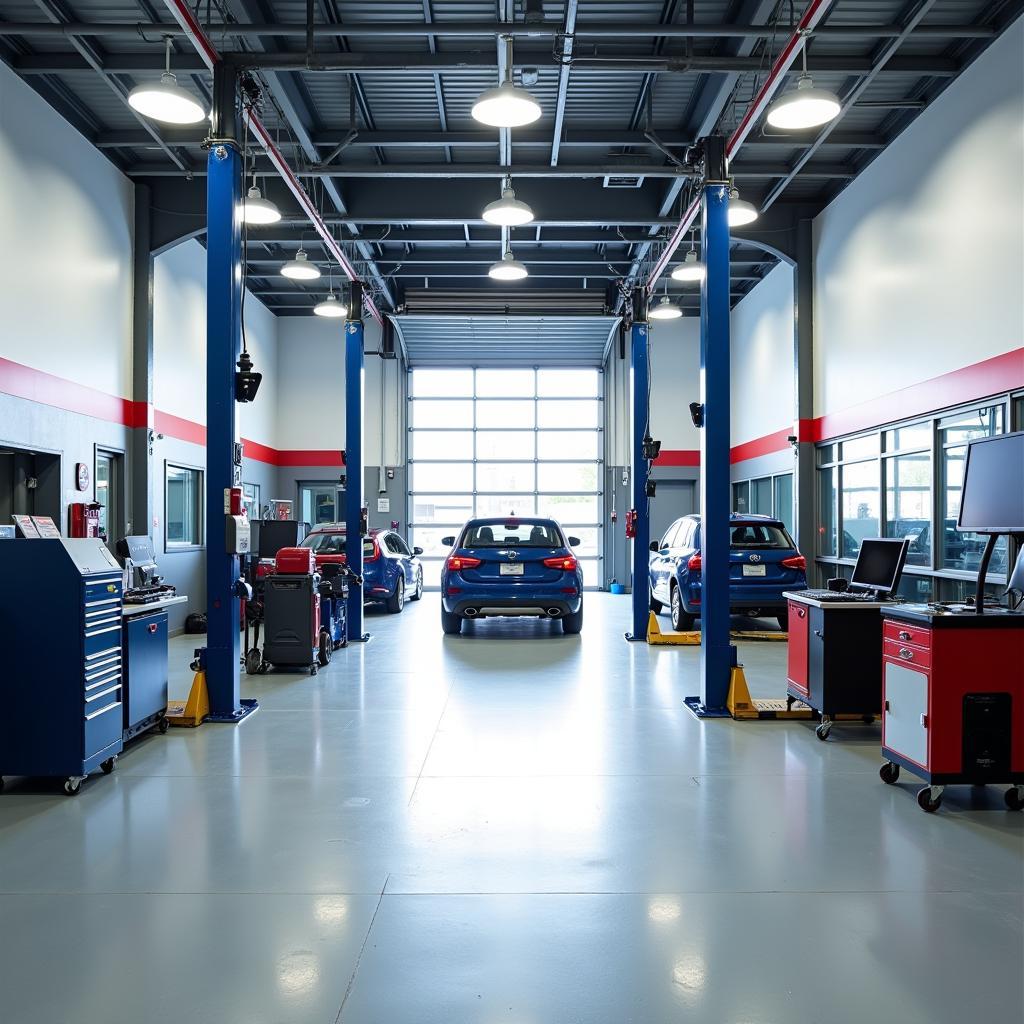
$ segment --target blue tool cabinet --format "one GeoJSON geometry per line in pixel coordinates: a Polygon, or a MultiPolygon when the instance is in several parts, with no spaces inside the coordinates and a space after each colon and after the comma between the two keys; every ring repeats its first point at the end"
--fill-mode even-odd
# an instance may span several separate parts
{"type": "Polygon", "coordinates": [[[125,615],[122,656],[124,695],[123,738],[125,742],[155,726],[166,733],[167,725],[165,715],[168,699],[168,614],[165,610],[147,611],[145,605],[133,607],[129,605],[130,612],[125,615]]]}
{"type": "Polygon", "coordinates": [[[0,543],[0,624],[5,640],[5,669],[0,675],[0,785],[4,776],[56,776],[65,778],[65,791],[74,796],[87,776],[98,768],[110,773],[122,748],[122,573],[119,565],[100,539],[12,539],[0,543]]]}

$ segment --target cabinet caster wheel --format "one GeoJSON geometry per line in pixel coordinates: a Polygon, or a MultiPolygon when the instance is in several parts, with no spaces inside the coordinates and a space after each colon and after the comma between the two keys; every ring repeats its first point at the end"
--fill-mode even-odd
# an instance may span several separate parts
{"type": "Polygon", "coordinates": [[[112,773],[116,766],[116,756],[107,759],[101,763],[101,769],[104,774],[108,775],[112,773]]]}
{"type": "Polygon", "coordinates": [[[869,725],[873,724],[875,716],[866,714],[862,716],[862,720],[864,724],[869,725]]]}
{"type": "Polygon", "coordinates": [[[316,676],[318,672],[318,665],[314,664],[309,667],[309,676],[316,676]]]}
{"type": "Polygon", "coordinates": [[[163,735],[167,733],[169,729],[169,720],[165,717],[160,719],[157,727],[160,734],[163,735]]]}
{"type": "Polygon", "coordinates": [[[78,778],[68,778],[64,784],[64,790],[66,794],[72,796],[76,795],[80,792],[82,779],[78,778]]]}
{"type": "Polygon", "coordinates": [[[900,766],[891,762],[886,762],[879,770],[879,775],[882,781],[889,785],[895,784],[898,780],[900,773],[900,766]]]}
{"type": "Polygon", "coordinates": [[[0,793],[2,793],[5,785],[3,777],[0,777],[0,793]]]}
{"type": "Polygon", "coordinates": [[[1019,811],[1024,810],[1024,787],[1012,787],[1004,793],[1004,801],[1008,809],[1014,811],[1019,811]]]}
{"type": "Polygon", "coordinates": [[[819,740],[824,741],[828,739],[832,728],[831,723],[823,723],[816,726],[815,733],[819,740]]]}
{"type": "Polygon", "coordinates": [[[931,796],[932,787],[926,786],[919,791],[917,795],[917,801],[921,809],[929,813],[933,813],[941,807],[942,799],[941,794],[933,800],[931,796]]]}
{"type": "Polygon", "coordinates": [[[261,671],[262,665],[262,657],[261,652],[257,649],[251,649],[245,656],[245,670],[247,674],[257,674],[261,671]]]}

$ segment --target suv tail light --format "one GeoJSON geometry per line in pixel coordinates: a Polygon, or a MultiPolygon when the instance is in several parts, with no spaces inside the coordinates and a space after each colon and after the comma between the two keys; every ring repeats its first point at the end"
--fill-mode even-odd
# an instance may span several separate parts
{"type": "Polygon", "coordinates": [[[695,554],[690,557],[687,563],[687,566],[690,571],[699,572],[702,570],[702,558],[700,554],[695,554]]]}
{"type": "Polygon", "coordinates": [[[543,566],[550,568],[559,569],[563,571],[576,571],[578,563],[574,556],[561,556],[543,559],[543,566]]]}
{"type": "Polygon", "coordinates": [[[452,555],[447,559],[446,566],[449,571],[462,571],[460,570],[479,567],[482,563],[481,559],[470,556],[460,555],[452,555]]]}
{"type": "Polygon", "coordinates": [[[806,559],[802,554],[798,554],[781,560],[781,565],[787,568],[804,571],[806,568],[806,559]]]}
{"type": "Polygon", "coordinates": [[[372,554],[368,555],[364,554],[364,564],[377,561],[381,555],[379,543],[373,539],[373,545],[372,554]]]}

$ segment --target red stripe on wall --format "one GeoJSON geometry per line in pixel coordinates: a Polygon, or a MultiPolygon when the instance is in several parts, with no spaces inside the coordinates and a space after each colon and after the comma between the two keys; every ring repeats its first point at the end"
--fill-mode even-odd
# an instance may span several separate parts
{"type": "Polygon", "coordinates": [[[0,357],[0,391],[13,396],[68,411],[119,424],[129,424],[135,420],[134,403],[130,400],[111,395],[89,387],[0,357]]]}
{"type": "Polygon", "coordinates": [[[205,426],[190,420],[157,410],[154,412],[154,427],[157,433],[171,436],[177,439],[204,446],[206,442],[206,430],[205,426]]]}
{"type": "Polygon", "coordinates": [[[696,467],[700,465],[700,452],[696,450],[671,450],[663,449],[653,464],[658,467],[696,467]]]}
{"type": "Polygon", "coordinates": [[[301,467],[317,466],[332,467],[340,467],[344,465],[341,452],[337,450],[332,451],[326,450],[285,450],[278,453],[278,466],[301,467]]]}
{"type": "Polygon", "coordinates": [[[774,433],[750,441],[744,442],[731,448],[730,460],[733,464],[783,451],[789,448],[788,437],[793,435],[792,428],[785,428],[774,433]]]}

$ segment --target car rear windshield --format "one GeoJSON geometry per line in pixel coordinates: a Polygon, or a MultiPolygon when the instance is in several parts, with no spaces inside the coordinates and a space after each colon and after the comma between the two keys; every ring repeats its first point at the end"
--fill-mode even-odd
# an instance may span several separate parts
{"type": "Polygon", "coordinates": [[[494,547],[502,548],[510,546],[548,548],[565,546],[559,531],[553,523],[524,522],[510,519],[483,522],[467,528],[462,544],[465,548],[494,547]]]}
{"type": "MultiPolygon", "coordinates": [[[[333,554],[345,554],[345,544],[346,534],[337,532],[331,533],[311,533],[302,542],[301,546],[311,548],[317,553],[322,555],[333,554]]],[[[364,557],[372,555],[374,546],[372,538],[364,538],[363,545],[363,551],[364,557]]]]}
{"type": "Polygon", "coordinates": [[[735,549],[786,549],[795,547],[794,542],[782,526],[747,523],[733,526],[731,530],[731,547],[735,549]]]}

